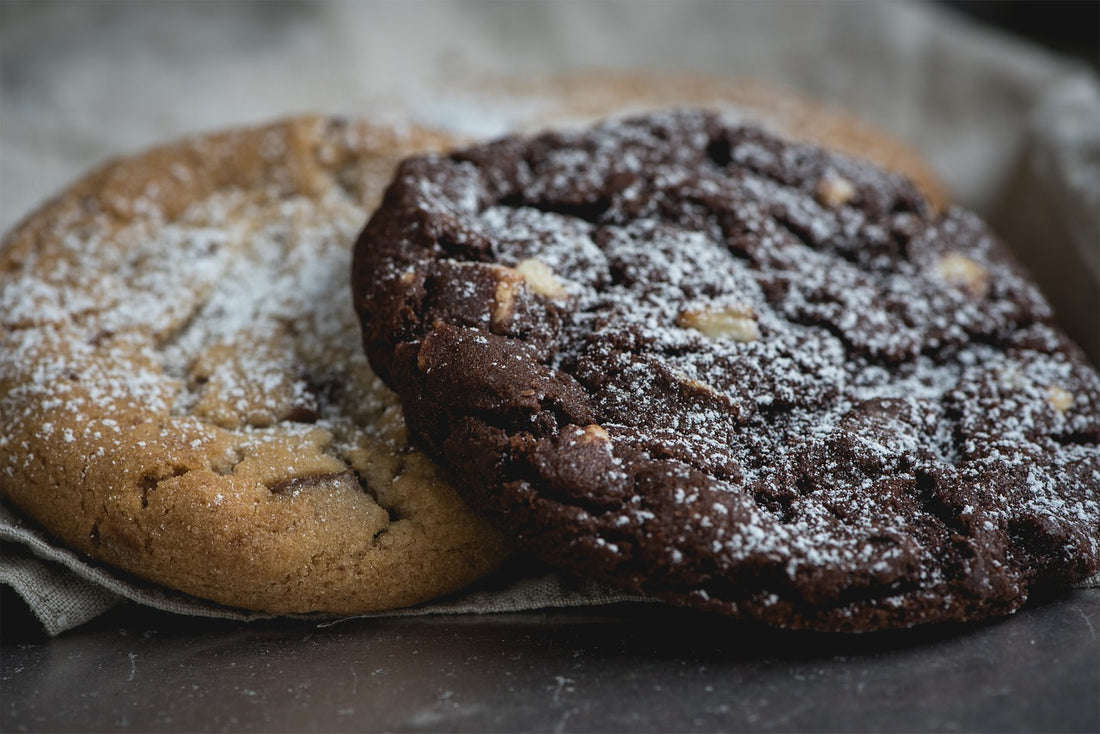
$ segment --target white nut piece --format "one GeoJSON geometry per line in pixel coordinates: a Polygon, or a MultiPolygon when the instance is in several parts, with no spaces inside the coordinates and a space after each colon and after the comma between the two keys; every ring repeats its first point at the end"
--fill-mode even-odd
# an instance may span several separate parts
{"type": "Polygon", "coordinates": [[[700,380],[690,377],[685,373],[678,370],[673,370],[674,376],[683,384],[697,391],[708,395],[712,397],[721,397],[721,392],[713,386],[700,380]]]}
{"type": "Polygon", "coordinates": [[[959,253],[953,252],[942,256],[936,263],[936,271],[943,280],[952,285],[963,287],[975,296],[981,298],[988,294],[990,283],[990,275],[986,268],[972,259],[959,253]]]}
{"type": "Polygon", "coordinates": [[[551,299],[559,299],[566,296],[566,291],[552,269],[539,259],[531,258],[519,262],[515,269],[523,278],[531,290],[538,294],[551,299]]]}
{"type": "Polygon", "coordinates": [[[856,196],[856,189],[851,182],[835,173],[830,172],[820,179],[816,188],[816,198],[822,204],[831,208],[842,206],[850,202],[856,196]]]}
{"type": "Polygon", "coordinates": [[[610,440],[609,435],[605,429],[598,424],[589,424],[583,428],[583,432],[581,438],[582,442],[586,443],[601,442],[606,442],[610,440]]]}
{"type": "Polygon", "coordinates": [[[717,394],[718,392],[715,388],[707,383],[701,381],[694,378],[684,378],[682,381],[687,385],[697,390],[708,393],[717,394]]]}
{"type": "Polygon", "coordinates": [[[1065,413],[1072,405],[1074,401],[1074,395],[1060,386],[1056,385],[1051,385],[1046,388],[1046,396],[1048,401],[1058,414],[1065,413]]]}
{"type": "Polygon", "coordinates": [[[516,290],[520,287],[521,279],[509,271],[498,282],[494,291],[493,304],[490,316],[492,329],[499,329],[508,323],[513,316],[516,290]]]}
{"type": "Polygon", "coordinates": [[[714,309],[685,310],[677,318],[677,326],[693,329],[712,339],[729,338],[739,342],[749,342],[758,340],[760,336],[753,309],[745,304],[714,309]]]}

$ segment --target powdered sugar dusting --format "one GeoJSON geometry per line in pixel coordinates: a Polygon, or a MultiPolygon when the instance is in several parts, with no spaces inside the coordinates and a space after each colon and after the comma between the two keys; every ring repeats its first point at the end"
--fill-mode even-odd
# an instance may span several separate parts
{"type": "MultiPolygon", "coordinates": [[[[403,243],[475,275],[485,260],[511,267],[534,257],[566,285],[567,301],[539,296],[533,286],[509,298],[511,321],[484,322],[493,335],[532,344],[555,379],[582,390],[587,402],[537,429],[538,411],[518,430],[481,404],[451,421],[483,421],[516,437],[502,452],[504,482],[536,474],[522,490],[565,505],[576,495],[577,460],[517,448],[562,440],[568,419],[602,425],[617,461],[615,472],[588,475],[583,484],[600,503],[562,510],[597,535],[590,549],[607,579],[657,576],[649,590],[668,592],[655,567],[694,568],[711,604],[811,603],[838,614],[899,607],[902,596],[927,619],[970,614],[968,605],[1020,604],[1037,572],[1074,579],[1100,564],[1100,379],[1052,327],[1050,308],[981,222],[961,209],[934,214],[908,182],[869,166],[694,113],[660,115],[523,141],[511,140],[410,166],[403,173],[420,211],[439,215],[423,239],[403,243]]],[[[377,278],[392,284],[409,271],[407,250],[389,267],[382,258],[377,278]]],[[[449,312],[434,303],[416,338],[425,338],[449,312]]],[[[471,281],[460,307],[468,309],[487,288],[471,281]]],[[[498,345],[484,332],[469,344],[498,345]]],[[[538,538],[538,518],[520,531],[538,538]]]]}
{"type": "MultiPolygon", "coordinates": [[[[169,422],[195,450],[224,430],[236,431],[243,446],[258,436],[319,428],[331,434],[334,452],[356,451],[363,433],[400,437],[401,423],[392,419],[396,401],[374,376],[359,346],[358,329],[347,288],[350,244],[367,216],[367,202],[332,184],[316,195],[293,194],[276,175],[268,187],[220,188],[170,219],[153,199],[125,202],[138,216],[120,219],[108,207],[59,215],[40,246],[28,248],[7,264],[0,285],[0,320],[3,324],[3,351],[0,357],[0,445],[21,445],[21,451],[5,451],[1,470],[10,478],[20,469],[15,462],[39,462],[19,433],[40,422],[39,439],[119,448],[129,445],[131,415],[153,424],[169,422]]],[[[285,135],[272,131],[262,146],[269,159],[287,155],[285,135]]]]}

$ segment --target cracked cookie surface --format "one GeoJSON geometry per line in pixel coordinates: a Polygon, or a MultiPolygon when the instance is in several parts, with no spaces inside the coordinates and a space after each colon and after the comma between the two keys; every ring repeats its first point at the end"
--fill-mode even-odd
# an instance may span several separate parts
{"type": "Polygon", "coordinates": [[[473,499],[500,514],[524,546],[562,569],[681,603],[790,627],[856,631],[985,618],[1015,611],[1036,588],[1066,586],[1100,567],[1100,378],[1057,328],[1042,296],[981,221],[959,208],[935,211],[906,179],[873,166],[702,113],[686,111],[615,121],[585,131],[514,137],[447,155],[427,155],[405,162],[356,246],[353,280],[365,347],[376,370],[401,396],[411,433],[473,499]]]}
{"type": "Polygon", "coordinates": [[[371,370],[362,351],[347,284],[351,244],[401,157],[450,143],[437,135],[334,119],[302,118],[263,127],[205,136],[110,164],[74,186],[13,230],[0,250],[0,493],[62,541],[100,560],[157,583],[225,604],[268,612],[358,613],[411,605],[458,589],[498,567],[508,552],[499,532],[461,500],[425,456],[408,445],[400,404],[371,370]]]}

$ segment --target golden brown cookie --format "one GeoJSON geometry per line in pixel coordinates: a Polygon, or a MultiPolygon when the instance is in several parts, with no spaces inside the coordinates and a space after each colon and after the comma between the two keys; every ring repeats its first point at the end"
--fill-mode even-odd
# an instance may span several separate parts
{"type": "Polygon", "coordinates": [[[401,156],[447,146],[445,136],[333,119],[309,118],[201,137],[110,164],[79,182],[23,222],[0,244],[0,494],[65,544],[140,577],[220,603],[262,611],[356,613],[409,605],[459,589],[496,568],[506,555],[506,544],[488,522],[467,508],[426,458],[408,445],[400,407],[362,356],[347,283],[351,244],[401,156]]]}

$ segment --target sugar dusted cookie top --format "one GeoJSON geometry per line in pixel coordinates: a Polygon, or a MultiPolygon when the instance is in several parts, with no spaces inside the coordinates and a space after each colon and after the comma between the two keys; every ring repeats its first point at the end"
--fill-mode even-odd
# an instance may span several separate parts
{"type": "Polygon", "coordinates": [[[790,627],[853,631],[983,618],[1016,610],[1034,587],[1068,585],[1100,567],[1100,379],[1056,328],[1044,299],[981,221],[963,210],[933,211],[913,185],[896,175],[809,145],[786,142],[754,128],[689,110],[613,122],[585,131],[507,139],[447,155],[428,155],[406,162],[357,244],[353,279],[365,346],[376,371],[400,394],[411,432],[477,502],[498,512],[525,546],[563,569],[675,601],[790,627]]]}
{"type": "Polygon", "coordinates": [[[463,502],[424,456],[408,445],[400,405],[375,376],[362,353],[348,286],[351,244],[402,156],[449,144],[435,135],[311,117],[191,140],[109,165],[71,188],[15,229],[0,248],[0,493],[60,540],[100,560],[158,583],[224,604],[269,612],[364,612],[410,605],[460,588],[497,567],[507,552],[499,533],[463,502]]]}

